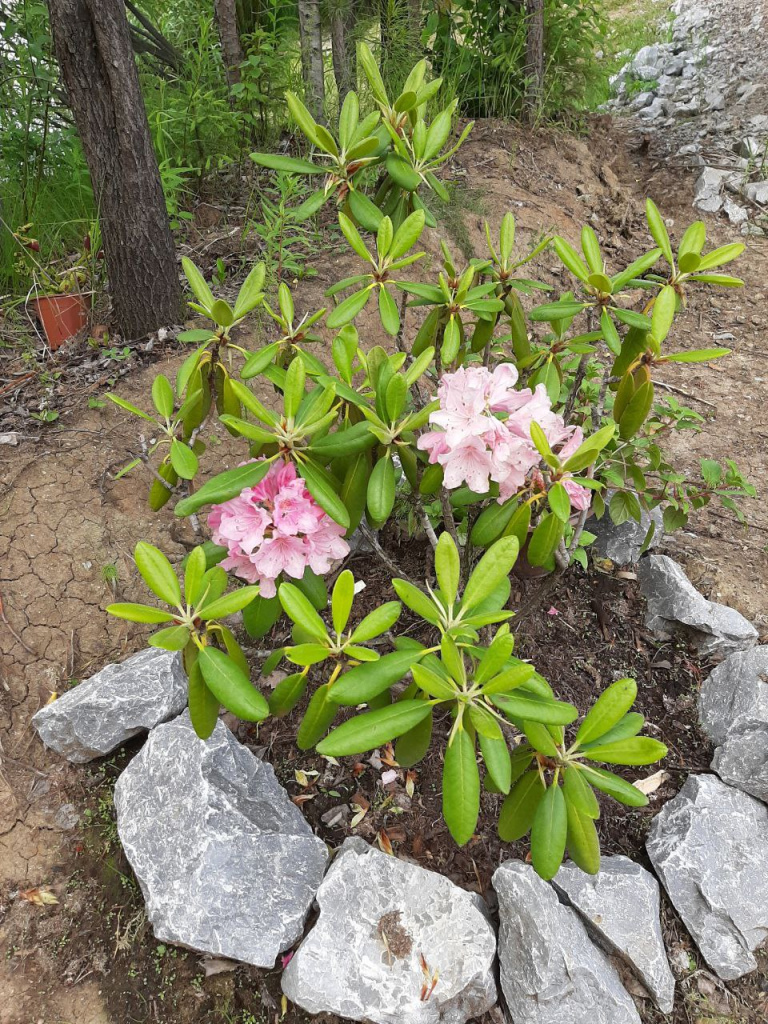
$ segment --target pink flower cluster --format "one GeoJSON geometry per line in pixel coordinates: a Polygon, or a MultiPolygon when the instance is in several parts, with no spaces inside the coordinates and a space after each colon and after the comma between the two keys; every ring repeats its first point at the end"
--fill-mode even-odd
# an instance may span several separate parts
{"type": "Polygon", "coordinates": [[[273,597],[276,593],[275,582],[282,572],[295,579],[302,578],[307,567],[319,574],[328,572],[333,562],[348,555],[349,547],[343,536],[345,529],[333,521],[313,499],[292,463],[278,462],[272,466],[262,481],[254,487],[244,489],[238,496],[212,508],[208,520],[214,543],[228,547],[228,555],[221,563],[222,567],[251,583],[259,583],[262,597],[273,597]]]}
{"type": "MultiPolygon", "coordinates": [[[[584,436],[578,427],[566,427],[561,416],[552,411],[546,389],[542,383],[534,389],[515,390],[518,374],[514,366],[504,362],[492,372],[482,367],[461,368],[454,373],[444,375],[438,388],[439,410],[430,415],[430,423],[440,429],[428,432],[419,437],[418,448],[429,452],[429,462],[443,465],[445,486],[451,490],[464,484],[477,493],[486,493],[492,481],[499,485],[499,503],[504,502],[522,488],[530,471],[540,463],[541,457],[531,439],[531,423],[535,421],[544,432],[553,451],[562,445],[558,454],[564,462],[581,444],[584,436]]],[[[582,510],[590,507],[591,493],[567,475],[562,480],[574,508],[582,510]]]]}

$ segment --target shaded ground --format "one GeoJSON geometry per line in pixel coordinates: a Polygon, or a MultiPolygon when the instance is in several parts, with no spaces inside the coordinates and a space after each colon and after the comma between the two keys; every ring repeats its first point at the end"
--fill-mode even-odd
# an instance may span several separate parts
{"type": "MultiPolygon", "coordinates": [[[[30,717],[52,693],[141,647],[145,629],[109,620],[103,609],[111,601],[142,596],[130,555],[136,539],[150,539],[179,560],[193,540],[190,526],[145,508],[145,481],[110,475],[140,449],[141,426],[113,408],[87,408],[86,395],[34,441],[0,449],[0,589],[5,617],[0,626],[0,1024],[95,1024],[154,1021],[176,1024],[268,1024],[280,1018],[278,973],[242,968],[206,978],[199,956],[158,945],[147,928],[136,887],[116,842],[111,803],[111,785],[130,751],[93,768],[74,768],[45,753],[29,728],[30,717]],[[19,894],[48,885],[59,903],[40,908],[19,894]]],[[[623,136],[598,123],[587,141],[550,133],[531,136],[492,122],[479,123],[452,170],[460,185],[444,219],[454,249],[471,246],[482,252],[482,219],[486,215],[495,229],[508,208],[517,216],[521,247],[551,229],[575,239],[582,221],[591,218],[616,263],[626,263],[644,247],[641,198],[648,192],[674,220],[677,235],[690,219],[691,181],[650,166],[641,151],[622,155],[623,136]]],[[[708,754],[693,726],[693,704],[700,668],[673,647],[656,652],[645,636],[633,581],[575,575],[568,584],[580,597],[554,596],[561,615],[531,619],[522,642],[564,697],[578,699],[620,674],[637,673],[650,718],[671,746],[670,781],[656,799],[665,799],[681,784],[683,771],[704,769],[708,754]],[[604,633],[597,609],[608,615],[604,633]]],[[[688,371],[666,368],[659,378],[707,401],[689,403],[708,418],[703,432],[678,442],[678,456],[691,468],[700,456],[737,459],[759,488],[766,478],[767,382],[761,376],[768,254],[765,241],[754,241],[742,268],[747,290],[694,296],[679,335],[682,347],[702,347],[721,331],[734,334],[732,358],[688,371]]],[[[463,852],[447,843],[437,807],[437,763],[420,768],[410,808],[402,777],[386,791],[371,765],[355,780],[346,766],[338,775],[321,776],[306,794],[295,780],[294,769],[312,767],[312,757],[296,757],[287,723],[268,723],[250,742],[266,746],[292,796],[312,795],[303,809],[335,846],[350,826],[321,824],[322,815],[360,792],[372,807],[356,830],[375,842],[383,828],[395,849],[443,871],[467,887],[484,890],[501,854],[489,812],[477,841],[463,852]]],[[[765,627],[768,611],[764,588],[768,523],[762,500],[749,503],[747,533],[716,510],[703,512],[670,547],[705,593],[734,605],[765,627]]],[[[665,926],[678,973],[686,979],[674,1024],[765,1021],[765,969],[740,984],[725,986],[703,973],[676,916],[666,908],[665,926]]],[[[603,822],[606,850],[639,853],[647,816],[634,811],[603,822]]],[[[132,371],[117,392],[142,406],[155,371],[173,372],[182,357],[170,345],[156,366],[132,371]]],[[[319,276],[299,292],[308,309],[320,305],[322,292],[349,261],[333,249],[318,262],[319,276]]],[[[216,437],[205,456],[206,469],[223,468],[233,453],[226,439],[216,437]]],[[[383,341],[371,318],[359,324],[367,345],[383,341]]],[[[550,255],[536,271],[564,288],[550,255]]],[[[712,222],[713,243],[733,239],[730,231],[712,222]]],[[[283,1019],[294,1024],[307,1018],[290,1008],[283,1019]]],[[[377,567],[361,565],[355,569],[376,579],[377,567]]]]}

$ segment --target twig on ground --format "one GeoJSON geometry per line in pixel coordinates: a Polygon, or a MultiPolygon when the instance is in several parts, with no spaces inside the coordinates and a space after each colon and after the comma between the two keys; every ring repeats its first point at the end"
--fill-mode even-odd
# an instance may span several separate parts
{"type": "Polygon", "coordinates": [[[394,576],[404,579],[417,587],[418,583],[407,573],[388,555],[379,542],[375,534],[366,524],[361,522],[359,526],[360,531],[369,543],[379,558],[387,567],[394,576]]]}
{"type": "Polygon", "coordinates": [[[717,408],[716,404],[710,402],[680,388],[662,381],[652,379],[653,385],[681,395],[687,398],[698,402],[711,408],[717,408]]]}
{"type": "Polygon", "coordinates": [[[5,615],[4,607],[1,594],[0,597],[0,619],[6,626],[13,637],[26,651],[32,655],[36,654],[23,640],[16,632],[5,615]]]}

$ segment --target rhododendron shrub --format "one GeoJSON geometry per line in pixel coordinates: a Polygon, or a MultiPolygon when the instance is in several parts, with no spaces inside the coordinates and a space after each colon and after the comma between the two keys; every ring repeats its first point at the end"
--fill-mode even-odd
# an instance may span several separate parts
{"type": "MultiPolygon", "coordinates": [[[[337,201],[340,228],[359,266],[328,289],[328,307],[297,314],[295,297],[284,282],[266,302],[264,267],[253,267],[234,304],[213,295],[201,272],[184,260],[194,308],[212,324],[180,335],[194,346],[172,383],[159,374],[152,387],[153,414],[114,399],[152,425],[153,445],[136,459],[152,473],[150,500],[155,509],[171,499],[177,516],[191,516],[201,542],[185,562],[182,581],[158,548],[139,544],[135,557],[144,581],[167,608],[122,603],[111,610],[122,617],[161,626],[149,643],[183,651],[192,721],[203,739],[213,730],[220,704],[247,719],[297,712],[297,744],[334,757],[360,754],[394,740],[398,763],[415,765],[428,751],[437,717],[444,737],[443,810],[449,830],[462,844],[478,829],[480,785],[505,794],[499,831],[510,842],[531,831],[532,863],[544,877],[552,877],[566,853],[587,872],[599,867],[594,788],[635,807],[648,798],[603,766],[652,764],[665,754],[662,744],[641,735],[643,716],[630,711],[637,686],[625,679],[607,689],[571,735],[579,710],[559,699],[548,681],[513,654],[509,576],[521,558],[545,574],[588,565],[588,516],[640,521],[642,512],[661,504],[667,530],[684,525],[692,511],[716,499],[739,516],[738,500],[754,493],[734,464],[702,460],[700,478],[682,473],[665,456],[661,442],[672,429],[696,429],[701,418],[670,398],[659,399],[654,381],[666,363],[712,362],[727,349],[673,349],[674,325],[692,288],[742,283],[718,271],[744,248],[739,243],[706,252],[704,224],[690,225],[675,250],[657,208],[649,202],[646,216],[653,246],[627,267],[608,270],[594,229],[583,228],[579,249],[558,236],[516,255],[514,218],[505,216],[487,252],[459,268],[445,245],[434,272],[408,281],[424,254],[417,248],[430,217],[419,192],[444,188],[433,173],[450,133],[450,110],[427,126],[424,68],[416,68],[400,98],[389,98],[367,53],[360,64],[370,80],[375,109],[359,121],[357,99],[344,101],[337,141],[292,97],[290,108],[328,174],[313,202],[337,201]],[[358,614],[354,576],[345,565],[358,532],[382,561],[397,596],[358,614]],[[200,481],[201,435],[214,416],[243,447],[241,464],[200,481]],[[408,578],[382,528],[394,518],[434,550],[434,569],[422,579],[408,578]],[[525,267],[550,245],[570,275],[572,286],[557,297],[525,267]],[[248,633],[271,649],[256,673],[224,618],[240,610],[248,633]],[[238,345],[233,329],[257,306],[265,313],[265,343],[254,351],[238,345]],[[374,199],[364,196],[365,168],[375,166],[387,177],[374,199]],[[275,690],[263,683],[280,667],[283,677],[275,690]],[[398,631],[404,608],[417,627],[398,631]],[[355,324],[366,308],[365,331],[355,324]]],[[[284,156],[259,161],[287,172],[316,173],[321,164],[284,156]]]]}

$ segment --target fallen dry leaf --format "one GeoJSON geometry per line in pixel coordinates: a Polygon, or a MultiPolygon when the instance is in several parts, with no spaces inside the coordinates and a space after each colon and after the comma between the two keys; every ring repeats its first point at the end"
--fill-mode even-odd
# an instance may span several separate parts
{"type": "Polygon", "coordinates": [[[385,830],[381,829],[376,836],[378,844],[382,851],[389,855],[394,856],[394,851],[389,836],[385,830]]]}
{"type": "Polygon", "coordinates": [[[19,891],[19,897],[37,906],[45,906],[59,904],[58,900],[48,887],[36,887],[31,889],[19,891]]]}
{"type": "Polygon", "coordinates": [[[215,975],[236,970],[240,963],[225,958],[207,957],[201,961],[201,965],[203,966],[206,978],[215,975]]]}
{"type": "Polygon", "coordinates": [[[643,779],[636,780],[632,785],[646,796],[651,794],[658,790],[663,783],[669,779],[669,775],[665,770],[660,770],[652,775],[643,779]]]}
{"type": "Polygon", "coordinates": [[[406,775],[406,782],[405,786],[407,795],[412,798],[414,794],[415,786],[415,782],[417,777],[415,771],[408,771],[406,775]]]}

